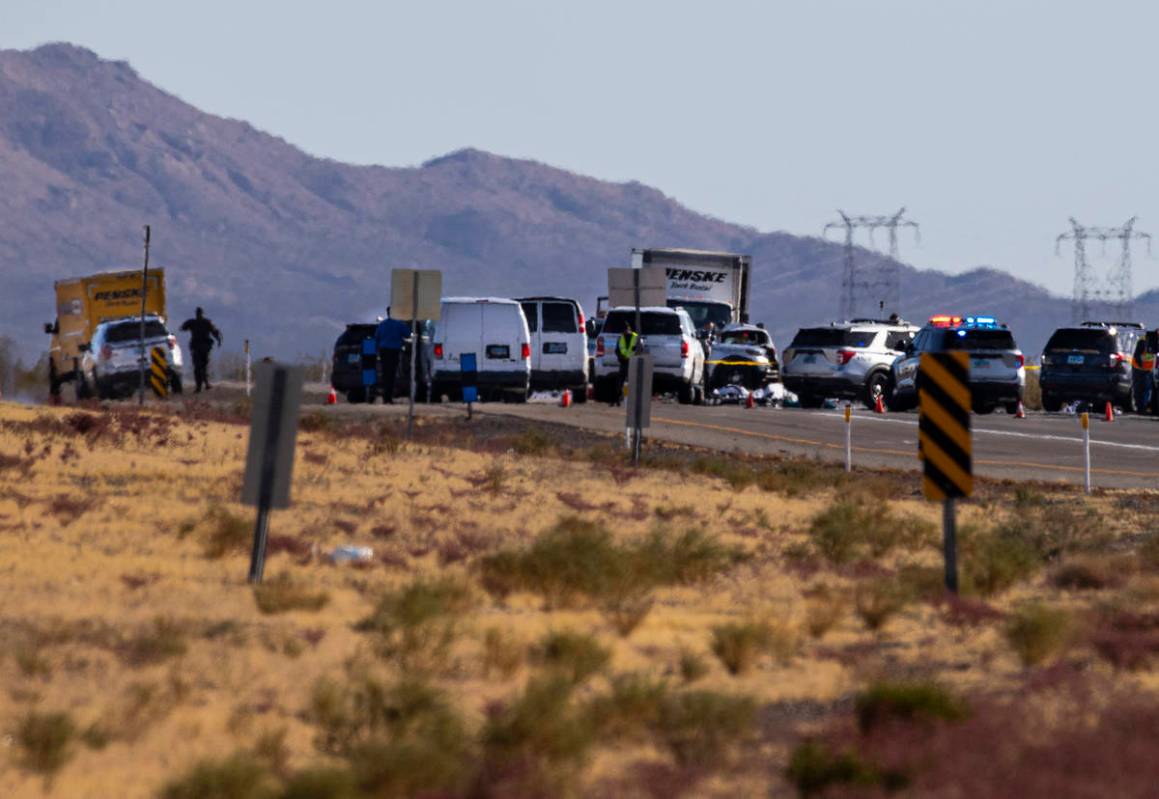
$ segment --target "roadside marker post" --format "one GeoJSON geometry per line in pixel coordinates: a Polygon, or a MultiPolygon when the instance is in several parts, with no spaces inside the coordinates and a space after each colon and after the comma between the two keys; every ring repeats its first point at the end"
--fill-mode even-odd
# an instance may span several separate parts
{"type": "Polygon", "coordinates": [[[641,354],[632,357],[629,363],[628,397],[627,408],[627,427],[631,441],[633,465],[639,465],[641,446],[642,430],[650,426],[650,420],[653,378],[653,357],[648,354],[641,354]]]}
{"type": "Polygon", "coordinates": [[[472,417],[472,405],[478,400],[477,389],[477,358],[476,353],[462,353],[460,357],[461,379],[461,386],[463,399],[467,406],[467,417],[469,421],[472,417]]]}
{"type": "Polygon", "coordinates": [[[145,397],[147,362],[145,339],[146,331],[146,325],[145,318],[147,305],[148,287],[148,276],[151,230],[151,226],[146,224],[144,240],[144,262],[142,275],[141,296],[140,326],[139,330],[140,338],[139,367],[139,405],[144,406],[145,397]]]}
{"type": "Polygon", "coordinates": [[[422,343],[418,324],[422,320],[440,321],[442,285],[442,272],[437,270],[401,269],[392,269],[391,318],[410,321],[412,326],[412,337],[408,415],[406,437],[410,439],[413,433],[415,397],[416,393],[418,351],[422,343]]]}
{"type": "Polygon", "coordinates": [[[956,532],[955,499],[971,496],[973,487],[972,466],[972,440],[970,428],[971,393],[969,383],[969,355],[965,352],[922,353],[917,380],[919,400],[919,456],[923,462],[923,493],[928,500],[943,502],[943,541],[946,589],[954,594],[958,593],[958,579],[956,558],[956,532]]]}
{"type": "Polygon", "coordinates": [[[847,473],[851,472],[852,461],[851,434],[852,406],[850,402],[845,402],[844,407],[845,437],[845,470],[847,473]]]}
{"type": "Polygon", "coordinates": [[[150,369],[149,380],[152,391],[159,399],[164,399],[168,396],[169,378],[168,363],[165,348],[157,346],[150,349],[150,369]]]}
{"type": "Polygon", "coordinates": [[[1084,412],[1080,414],[1080,423],[1082,431],[1083,447],[1084,479],[1084,492],[1090,494],[1092,489],[1091,478],[1091,472],[1089,416],[1089,412],[1084,412]]]}
{"type": "Polygon", "coordinates": [[[248,578],[249,583],[260,583],[263,577],[268,535],[268,516],[270,508],[289,508],[291,481],[304,372],[301,366],[290,366],[270,361],[257,364],[255,393],[251,414],[251,425],[241,502],[257,508],[257,512],[248,578]]]}

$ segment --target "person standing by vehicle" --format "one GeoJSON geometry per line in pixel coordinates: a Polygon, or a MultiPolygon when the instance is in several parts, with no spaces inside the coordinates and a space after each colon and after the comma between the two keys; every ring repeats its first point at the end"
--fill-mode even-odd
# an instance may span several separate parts
{"type": "Polygon", "coordinates": [[[1156,333],[1148,333],[1138,339],[1132,361],[1132,387],[1136,412],[1143,414],[1150,413],[1154,390],[1154,371],[1156,360],[1156,355],[1154,348],[1156,333]]]}
{"type": "Polygon", "coordinates": [[[410,335],[410,327],[402,321],[391,318],[390,308],[387,307],[387,318],[380,323],[376,329],[375,338],[383,373],[383,381],[384,403],[393,404],[394,388],[401,352],[405,339],[410,335]]]}
{"type": "Polygon", "coordinates": [[[635,355],[638,342],[638,336],[629,322],[625,322],[625,327],[617,342],[616,353],[619,366],[619,372],[617,384],[617,389],[613,405],[623,405],[624,387],[628,378],[628,370],[631,357],[635,355]]]}
{"type": "Polygon", "coordinates": [[[208,391],[211,387],[208,376],[209,355],[215,339],[218,347],[221,347],[223,342],[222,335],[209,318],[204,316],[203,308],[197,307],[195,311],[195,317],[187,320],[182,324],[180,330],[191,333],[189,346],[193,361],[196,388],[194,393],[200,393],[203,387],[208,391]]]}

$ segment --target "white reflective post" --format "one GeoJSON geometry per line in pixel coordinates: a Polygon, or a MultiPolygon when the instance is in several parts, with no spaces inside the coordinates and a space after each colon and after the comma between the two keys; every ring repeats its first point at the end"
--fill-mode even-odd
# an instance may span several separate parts
{"type": "Polygon", "coordinates": [[[852,468],[851,429],[852,407],[850,402],[846,402],[844,406],[845,438],[845,471],[850,473],[852,468]]]}
{"type": "Polygon", "coordinates": [[[1083,451],[1084,473],[1084,492],[1090,494],[1092,489],[1091,474],[1090,442],[1089,419],[1089,413],[1083,412],[1080,416],[1080,421],[1083,433],[1083,451]]]}

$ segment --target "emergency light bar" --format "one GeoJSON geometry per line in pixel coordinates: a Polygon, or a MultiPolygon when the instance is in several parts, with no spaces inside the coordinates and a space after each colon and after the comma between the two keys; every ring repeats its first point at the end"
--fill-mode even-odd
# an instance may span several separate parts
{"type": "Polygon", "coordinates": [[[959,325],[962,321],[961,317],[946,315],[936,315],[930,317],[929,324],[935,327],[950,327],[959,325]]]}

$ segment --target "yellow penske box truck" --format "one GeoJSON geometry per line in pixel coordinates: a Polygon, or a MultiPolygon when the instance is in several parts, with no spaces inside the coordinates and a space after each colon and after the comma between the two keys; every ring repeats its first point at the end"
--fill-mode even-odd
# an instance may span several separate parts
{"type": "MultiPolygon", "coordinates": [[[[128,317],[138,317],[142,310],[142,272],[137,270],[104,273],[55,282],[56,320],[45,325],[45,332],[52,336],[50,348],[50,390],[53,396],[59,396],[61,385],[66,382],[75,382],[78,399],[91,396],[93,387],[86,384],[81,368],[82,353],[89,347],[94,330],[103,322],[128,317]]],[[[164,273],[163,269],[149,269],[145,313],[165,318],[166,300],[164,273]]]]}

